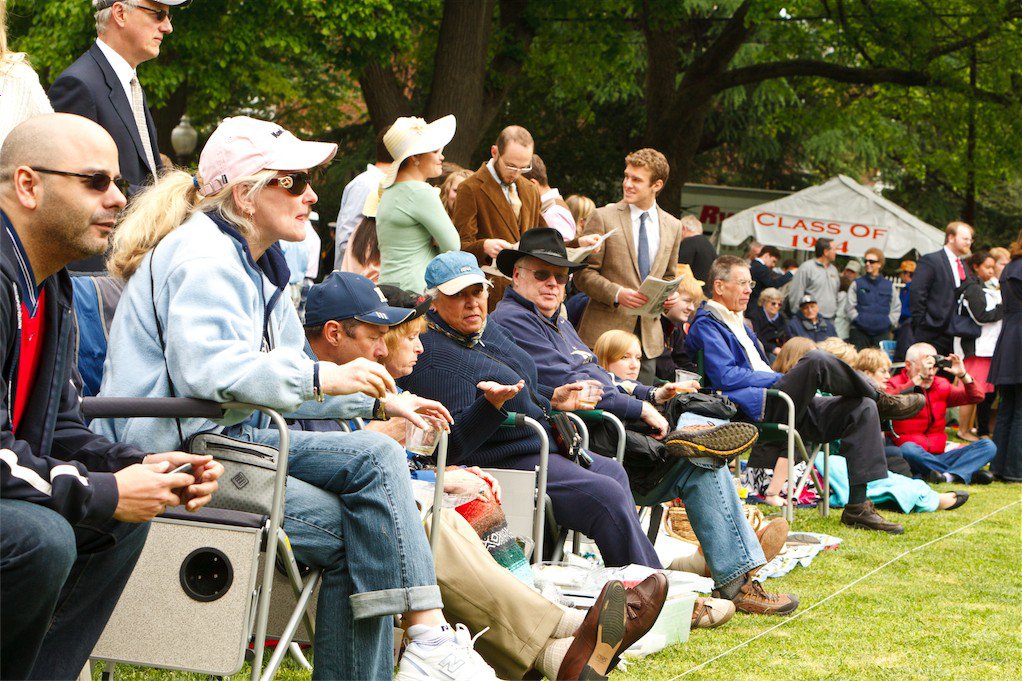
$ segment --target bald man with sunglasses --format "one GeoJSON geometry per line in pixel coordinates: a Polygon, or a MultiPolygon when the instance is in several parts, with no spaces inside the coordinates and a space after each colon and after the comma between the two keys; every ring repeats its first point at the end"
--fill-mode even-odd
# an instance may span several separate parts
{"type": "Polygon", "coordinates": [[[84,118],[64,113],[29,118],[10,133],[0,150],[0,362],[0,519],[3,529],[0,539],[0,678],[72,678],[78,675],[110,616],[145,542],[149,520],[172,505],[196,510],[209,501],[224,467],[209,457],[176,452],[149,454],[129,445],[115,444],[89,430],[82,420],[79,396],[70,379],[75,360],[71,281],[66,269],[67,262],[104,252],[124,200],[114,141],[100,126],[84,118]],[[188,463],[191,472],[167,472],[188,463]]]}

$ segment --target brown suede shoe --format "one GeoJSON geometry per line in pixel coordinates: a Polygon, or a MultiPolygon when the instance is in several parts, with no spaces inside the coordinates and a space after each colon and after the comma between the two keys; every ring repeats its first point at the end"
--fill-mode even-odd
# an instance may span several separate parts
{"type": "MultiPolygon", "coordinates": [[[[792,594],[779,594],[766,592],[760,583],[752,579],[751,572],[746,578],[746,582],[740,588],[739,592],[731,599],[738,611],[754,614],[771,615],[788,615],[797,609],[799,602],[797,597],[792,594]]],[[[714,598],[722,598],[718,590],[713,592],[714,598]]]]}
{"type": "Polygon", "coordinates": [[[615,656],[623,649],[627,618],[626,591],[622,583],[616,580],[606,584],[574,635],[574,639],[561,663],[557,676],[558,680],[606,679],[615,656]]]}
{"type": "Polygon", "coordinates": [[[901,524],[888,521],[878,514],[872,501],[868,500],[861,504],[849,504],[842,510],[841,523],[855,528],[886,532],[892,534],[901,534],[905,531],[901,524]]]}
{"type": "Polygon", "coordinates": [[[740,454],[752,446],[758,440],[758,429],[753,424],[738,422],[715,425],[690,425],[674,431],[664,439],[667,451],[672,456],[686,458],[708,456],[725,460],[729,460],[740,454]]]}
{"type": "Polygon", "coordinates": [[[691,619],[691,628],[715,628],[722,625],[731,619],[736,610],[734,603],[727,599],[707,597],[698,597],[695,603],[691,619]]]}
{"type": "Polygon", "coordinates": [[[913,393],[893,395],[879,390],[876,400],[880,420],[898,420],[910,418],[916,415],[925,407],[926,401],[925,396],[919,393],[913,393]]]}

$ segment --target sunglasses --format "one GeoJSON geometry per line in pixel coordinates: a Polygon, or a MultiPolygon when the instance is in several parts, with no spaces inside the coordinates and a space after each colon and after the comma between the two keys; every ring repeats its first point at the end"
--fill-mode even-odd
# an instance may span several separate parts
{"type": "Polygon", "coordinates": [[[537,282],[544,282],[553,277],[558,285],[566,285],[568,278],[568,273],[555,273],[548,270],[535,270],[519,266],[519,269],[523,269],[532,272],[534,277],[537,282]]]}
{"type": "Polygon", "coordinates": [[[267,184],[279,186],[295,196],[301,196],[309,185],[311,180],[309,173],[304,171],[299,171],[288,174],[281,177],[271,179],[267,184]]]}
{"type": "Polygon", "coordinates": [[[880,261],[876,259],[868,259],[868,258],[863,261],[867,264],[878,264],[880,261]]]}
{"type": "Polygon", "coordinates": [[[165,20],[170,18],[171,16],[169,11],[162,9],[157,9],[141,5],[134,5],[137,9],[141,9],[151,13],[154,17],[157,23],[161,23],[165,20]]]}
{"type": "Polygon", "coordinates": [[[64,171],[38,167],[30,167],[33,171],[41,173],[81,178],[89,188],[101,193],[106,192],[112,182],[122,194],[126,196],[128,192],[129,184],[122,176],[112,177],[104,173],[100,172],[89,174],[64,171]]]}

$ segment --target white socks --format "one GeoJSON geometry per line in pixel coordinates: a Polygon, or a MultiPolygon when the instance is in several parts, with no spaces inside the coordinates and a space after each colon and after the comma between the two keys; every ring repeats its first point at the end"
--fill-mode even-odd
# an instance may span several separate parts
{"type": "Polygon", "coordinates": [[[573,636],[575,632],[581,625],[588,611],[574,608],[564,608],[562,616],[551,635],[551,639],[560,639],[573,636]]]}
{"type": "Polygon", "coordinates": [[[410,640],[421,646],[434,647],[455,639],[453,630],[449,624],[434,626],[420,624],[409,627],[406,632],[410,640]]]}
{"type": "Polygon", "coordinates": [[[569,636],[568,638],[561,638],[551,639],[545,647],[541,650],[540,654],[535,663],[535,668],[548,679],[557,679],[559,670],[565,656],[574,638],[569,636]]]}

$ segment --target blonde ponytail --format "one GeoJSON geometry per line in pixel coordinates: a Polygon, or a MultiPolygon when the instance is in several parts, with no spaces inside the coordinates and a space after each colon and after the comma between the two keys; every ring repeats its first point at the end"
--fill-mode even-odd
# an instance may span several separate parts
{"type": "Polygon", "coordinates": [[[276,175],[275,171],[264,170],[229,183],[215,194],[205,197],[200,196],[191,174],[179,170],[171,170],[164,173],[158,182],[133,198],[124,212],[112,238],[113,248],[106,267],[112,275],[127,280],[135,273],[145,255],[159,244],[162,239],[184,222],[197,210],[217,210],[246,237],[253,233],[254,227],[249,217],[244,215],[234,202],[233,187],[244,184],[250,185],[246,196],[252,198],[276,175]]]}

